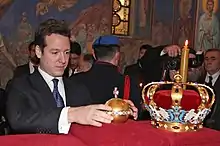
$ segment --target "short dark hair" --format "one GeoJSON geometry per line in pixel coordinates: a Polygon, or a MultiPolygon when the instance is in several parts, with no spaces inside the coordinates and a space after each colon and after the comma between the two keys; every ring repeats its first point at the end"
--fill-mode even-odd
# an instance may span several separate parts
{"type": "Polygon", "coordinates": [[[211,52],[218,52],[220,55],[220,49],[212,48],[214,49],[209,49],[205,51],[205,56],[206,54],[206,53],[211,52]]]}
{"type": "Polygon", "coordinates": [[[191,48],[190,46],[189,48],[189,53],[192,54],[196,55],[196,53],[195,49],[191,48]]]}
{"type": "Polygon", "coordinates": [[[49,19],[45,21],[40,24],[36,32],[35,33],[35,45],[38,45],[41,49],[43,53],[43,50],[46,45],[45,39],[47,35],[48,36],[52,34],[57,34],[68,37],[69,39],[70,37],[70,31],[67,26],[63,21],[61,21],[54,19],[49,19]]]}
{"type": "Polygon", "coordinates": [[[97,46],[94,48],[94,52],[96,59],[112,59],[117,52],[120,52],[120,47],[117,45],[99,45],[101,46],[97,46]]]}
{"type": "Polygon", "coordinates": [[[28,46],[28,47],[29,53],[34,45],[35,47],[35,42],[33,40],[28,46]]]}
{"type": "Polygon", "coordinates": [[[83,59],[83,60],[88,62],[92,64],[95,62],[94,56],[91,54],[84,54],[83,59]]]}
{"type": "Polygon", "coordinates": [[[140,47],[140,50],[145,49],[143,50],[151,49],[153,47],[151,45],[147,44],[143,45],[140,47]]]}
{"type": "Polygon", "coordinates": [[[70,45],[70,52],[71,54],[75,54],[79,56],[81,55],[81,48],[80,44],[74,41],[73,43],[71,40],[70,45]]]}

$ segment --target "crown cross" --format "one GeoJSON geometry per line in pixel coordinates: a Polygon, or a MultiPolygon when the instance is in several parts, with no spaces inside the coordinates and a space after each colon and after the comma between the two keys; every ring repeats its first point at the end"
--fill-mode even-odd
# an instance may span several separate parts
{"type": "Polygon", "coordinates": [[[113,93],[114,97],[117,98],[119,94],[118,88],[116,87],[115,86],[113,93]]]}

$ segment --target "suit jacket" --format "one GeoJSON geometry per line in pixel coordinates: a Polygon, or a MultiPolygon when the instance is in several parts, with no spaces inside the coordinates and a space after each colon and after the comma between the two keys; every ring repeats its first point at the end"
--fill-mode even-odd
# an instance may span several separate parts
{"type": "Polygon", "coordinates": [[[5,113],[5,105],[6,101],[5,94],[5,90],[1,88],[0,89],[0,115],[6,114],[5,113]]]}
{"type": "MultiPolygon", "coordinates": [[[[220,130],[220,76],[219,74],[218,78],[215,83],[213,89],[215,93],[216,97],[215,96],[216,100],[213,106],[212,111],[208,117],[207,120],[207,122],[205,122],[205,126],[218,130],[220,130]]],[[[206,73],[204,73],[199,80],[199,84],[200,83],[204,84],[205,82],[206,73]]]]}
{"type": "Polygon", "coordinates": [[[162,69],[162,64],[164,60],[164,56],[160,56],[161,52],[166,46],[157,46],[159,47],[151,48],[147,49],[146,53],[145,54],[141,59],[140,62],[142,66],[143,70],[143,77],[146,84],[154,81],[158,81],[161,80],[162,76],[163,68],[162,69]]]}
{"type": "Polygon", "coordinates": [[[29,63],[19,66],[17,66],[14,71],[14,76],[12,77],[21,77],[19,76],[30,74],[30,72],[29,63]]]}
{"type": "MultiPolygon", "coordinates": [[[[84,72],[76,74],[73,78],[71,76],[72,80],[76,80],[86,85],[90,92],[92,100],[94,104],[102,104],[106,102],[108,100],[114,97],[113,92],[114,88],[117,87],[119,91],[119,95],[118,97],[122,98],[124,95],[124,86],[125,76],[121,74],[118,70],[117,66],[115,66],[109,63],[101,62],[96,62],[98,63],[94,63],[92,67],[88,72],[84,72]]],[[[140,103],[141,101],[140,90],[137,83],[131,78],[130,79],[130,101],[131,99],[140,111],[140,103]]]]}
{"type": "MultiPolygon", "coordinates": [[[[11,83],[7,92],[7,97],[6,110],[7,118],[12,129],[16,133],[58,133],[58,122],[60,114],[62,108],[58,108],[52,93],[47,84],[39,72],[35,71],[32,75],[25,75],[14,79],[11,83]]],[[[87,105],[91,103],[91,99],[88,91],[84,85],[71,81],[67,78],[63,78],[64,85],[67,105],[68,106],[74,107],[87,105]]]]}
{"type": "Polygon", "coordinates": [[[145,84],[144,81],[143,77],[144,75],[142,69],[142,68],[139,63],[138,61],[138,63],[130,65],[125,68],[125,70],[124,74],[127,75],[128,75],[138,81],[138,83],[142,83],[145,84]]]}

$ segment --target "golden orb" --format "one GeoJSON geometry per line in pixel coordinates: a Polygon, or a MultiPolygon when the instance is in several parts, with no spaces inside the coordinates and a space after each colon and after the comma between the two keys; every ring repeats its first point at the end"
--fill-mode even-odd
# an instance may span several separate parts
{"type": "Polygon", "coordinates": [[[115,98],[113,98],[107,101],[106,104],[107,105],[111,107],[112,109],[112,111],[108,112],[109,114],[113,116],[113,118],[114,118],[112,122],[115,123],[122,123],[126,122],[131,114],[131,110],[129,104],[125,101],[123,99],[117,98],[117,93],[119,92],[115,92],[118,89],[116,88],[115,87],[114,93],[115,94],[115,98]]]}

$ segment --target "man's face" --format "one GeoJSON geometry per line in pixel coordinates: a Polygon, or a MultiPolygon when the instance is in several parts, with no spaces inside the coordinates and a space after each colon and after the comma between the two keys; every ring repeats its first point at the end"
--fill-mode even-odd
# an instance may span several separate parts
{"type": "MultiPolygon", "coordinates": [[[[193,82],[197,81],[200,75],[200,71],[196,68],[188,68],[188,72],[187,79],[189,81],[193,81],[193,82]]],[[[171,80],[173,81],[174,80],[174,76],[176,73],[176,71],[174,70],[172,70],[169,72],[171,80]]],[[[193,54],[189,54],[189,59],[195,58],[197,57],[193,54]]]]}
{"type": "Polygon", "coordinates": [[[70,68],[74,70],[79,66],[80,56],[76,54],[72,53],[70,55],[70,63],[69,61],[70,68]]]}
{"type": "Polygon", "coordinates": [[[139,59],[141,59],[144,55],[146,51],[146,49],[141,49],[139,53],[139,59]]]}
{"type": "Polygon", "coordinates": [[[211,12],[209,13],[213,12],[214,4],[213,2],[207,2],[207,8],[208,12],[211,12]]]}
{"type": "Polygon", "coordinates": [[[204,62],[205,66],[205,70],[210,74],[213,74],[219,71],[220,67],[220,53],[216,51],[209,51],[211,52],[208,52],[205,54],[205,58],[204,62]]]}
{"type": "Polygon", "coordinates": [[[69,58],[70,46],[70,42],[69,38],[58,34],[51,34],[50,36],[46,36],[45,38],[46,46],[43,50],[43,53],[38,46],[37,48],[36,46],[36,54],[39,59],[40,57],[40,68],[49,74],[54,77],[60,77],[63,75],[64,71],[68,64],[69,58]]]}

